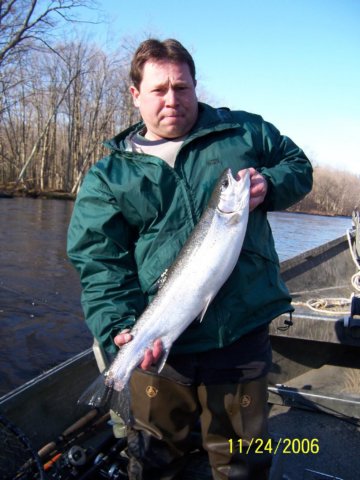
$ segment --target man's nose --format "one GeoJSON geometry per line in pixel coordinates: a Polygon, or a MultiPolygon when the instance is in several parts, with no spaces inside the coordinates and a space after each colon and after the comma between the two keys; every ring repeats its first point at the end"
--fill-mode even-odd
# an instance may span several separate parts
{"type": "Polygon", "coordinates": [[[166,106],[173,107],[177,105],[178,103],[177,93],[175,89],[174,89],[170,86],[166,93],[165,102],[166,102],[166,106]]]}

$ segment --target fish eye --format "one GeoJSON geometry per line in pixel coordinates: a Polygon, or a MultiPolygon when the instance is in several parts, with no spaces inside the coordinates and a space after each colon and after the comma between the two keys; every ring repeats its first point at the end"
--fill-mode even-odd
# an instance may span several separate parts
{"type": "Polygon", "coordinates": [[[229,186],[229,180],[227,179],[225,179],[222,185],[223,189],[227,189],[229,186]]]}

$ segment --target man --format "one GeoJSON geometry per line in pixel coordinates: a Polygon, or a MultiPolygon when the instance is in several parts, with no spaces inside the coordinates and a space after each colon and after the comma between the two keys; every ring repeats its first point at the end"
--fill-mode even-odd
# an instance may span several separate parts
{"type": "Polygon", "coordinates": [[[260,480],[268,478],[271,459],[269,455],[256,453],[252,447],[258,439],[267,439],[267,376],[271,363],[271,351],[268,330],[268,323],[278,315],[292,310],[288,291],[279,275],[279,263],[266,214],[268,210],[285,209],[309,192],[312,185],[312,168],[304,153],[288,138],[281,135],[277,129],[257,115],[222,108],[216,109],[197,101],[195,66],[190,53],[176,40],[161,41],[150,39],[140,45],[134,56],[131,67],[131,94],[143,121],[121,133],[108,143],[111,153],[88,172],[78,196],[69,229],[68,254],[80,273],[83,289],[82,301],[87,322],[93,334],[110,355],[131,339],[131,327],[155,294],[160,276],[173,261],[205,208],[212,189],[222,171],[229,166],[240,178],[246,168],[251,175],[250,214],[243,250],[234,271],[208,309],[202,322],[193,322],[174,344],[166,364],[159,376],[156,372],[156,364],[162,353],[161,338],[148,348],[131,381],[132,409],[143,450],[138,459],[143,469],[143,478],[174,478],[192,447],[193,428],[200,418],[203,448],[207,451],[214,479],[235,479],[260,480]]]}

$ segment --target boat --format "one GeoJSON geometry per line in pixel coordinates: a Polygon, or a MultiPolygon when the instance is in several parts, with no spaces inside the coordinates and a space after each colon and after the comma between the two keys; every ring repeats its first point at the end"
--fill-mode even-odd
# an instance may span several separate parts
{"type": "Polygon", "coordinates": [[[291,292],[295,313],[290,316],[280,316],[272,322],[270,328],[274,357],[270,391],[273,402],[308,405],[323,411],[331,410],[341,415],[350,415],[360,419],[360,358],[359,354],[360,340],[360,231],[359,214],[354,215],[354,228],[348,232],[346,236],[301,254],[294,258],[283,262],[281,266],[282,276],[291,292]]]}
{"type": "MultiPolygon", "coordinates": [[[[281,263],[282,275],[292,293],[294,312],[275,318],[270,327],[273,350],[273,363],[269,378],[269,416],[271,444],[258,444],[258,455],[265,449],[272,452],[274,460],[270,476],[271,480],[353,480],[360,470],[358,450],[360,433],[360,214],[354,211],[351,227],[343,236],[281,263]]],[[[106,360],[99,346],[94,342],[94,346],[17,388],[0,398],[0,478],[4,480],[17,479],[29,480],[106,479],[127,479],[126,438],[114,438],[109,412],[77,405],[77,401],[81,394],[106,366],[106,360]]],[[[199,446],[199,452],[195,452],[184,479],[201,480],[211,478],[209,467],[199,446]]]]}

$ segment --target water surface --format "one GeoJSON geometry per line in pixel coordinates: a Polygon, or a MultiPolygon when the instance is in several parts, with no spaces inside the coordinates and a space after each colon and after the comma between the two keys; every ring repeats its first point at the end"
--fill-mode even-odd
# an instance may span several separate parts
{"type": "MultiPolygon", "coordinates": [[[[0,395],[6,392],[75,354],[91,346],[92,338],[84,323],[80,303],[80,284],[77,274],[66,258],[66,233],[73,205],[70,201],[16,198],[12,199],[0,199],[0,216],[1,220],[0,243],[0,395]]],[[[286,213],[270,213],[269,217],[280,258],[283,260],[342,235],[352,225],[349,218],[336,218],[286,213]]]]}

